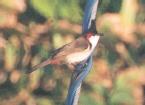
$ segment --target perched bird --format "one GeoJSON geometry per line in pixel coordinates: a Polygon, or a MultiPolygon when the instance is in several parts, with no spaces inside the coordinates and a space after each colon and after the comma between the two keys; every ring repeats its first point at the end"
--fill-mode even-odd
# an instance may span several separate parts
{"type": "Polygon", "coordinates": [[[96,31],[96,27],[95,20],[92,20],[91,22],[91,26],[89,30],[86,34],[81,36],[72,42],[65,45],[57,49],[53,52],[51,57],[39,64],[34,66],[31,70],[30,70],[26,72],[30,73],[38,69],[39,68],[41,68],[47,65],[61,65],[66,64],[69,68],[74,69],[75,67],[75,65],[79,64],[79,63],[87,60],[90,55],[91,55],[97,44],[101,34],[100,34],[96,31]]]}

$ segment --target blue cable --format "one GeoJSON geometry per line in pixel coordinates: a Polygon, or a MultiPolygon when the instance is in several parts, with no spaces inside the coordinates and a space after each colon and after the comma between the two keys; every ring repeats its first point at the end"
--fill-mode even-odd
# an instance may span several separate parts
{"type": "MultiPolygon", "coordinates": [[[[92,66],[92,55],[86,62],[88,63],[84,65],[85,64],[81,64],[77,65],[76,70],[73,72],[70,85],[67,97],[66,105],[75,105],[72,103],[77,103],[75,99],[75,97],[78,97],[76,95],[78,87],[80,90],[81,84],[82,82],[87,75],[90,71],[92,66]]],[[[80,91],[79,89],[78,91],[80,91]]]]}
{"type": "MultiPolygon", "coordinates": [[[[77,105],[78,103],[79,96],[82,82],[88,74],[90,71],[91,70],[93,61],[92,60],[92,54],[85,63],[81,63],[76,66],[76,68],[73,73],[71,78],[71,82],[69,88],[67,97],[66,102],[66,104],[64,105],[77,105]]],[[[91,20],[95,20],[96,18],[97,8],[99,0],[88,0],[87,4],[85,8],[85,12],[82,26],[82,32],[83,34],[87,32],[89,30],[91,22],[91,20]]]]}

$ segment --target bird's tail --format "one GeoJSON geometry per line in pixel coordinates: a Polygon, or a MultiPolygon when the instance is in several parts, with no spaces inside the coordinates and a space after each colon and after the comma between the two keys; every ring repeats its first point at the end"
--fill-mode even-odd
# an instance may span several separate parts
{"type": "Polygon", "coordinates": [[[51,63],[50,59],[44,61],[43,62],[32,67],[33,68],[25,72],[28,73],[32,73],[32,72],[37,70],[39,68],[45,67],[47,65],[51,64],[51,63]]]}

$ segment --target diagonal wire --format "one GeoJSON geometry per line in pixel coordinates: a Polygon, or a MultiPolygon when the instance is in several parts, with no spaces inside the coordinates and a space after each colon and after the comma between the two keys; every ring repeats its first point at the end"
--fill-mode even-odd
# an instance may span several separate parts
{"type": "Polygon", "coordinates": [[[77,65],[76,71],[72,74],[71,82],[70,85],[68,94],[67,98],[66,105],[77,105],[80,92],[82,82],[87,75],[91,69],[92,65],[92,57],[91,57],[86,61],[88,62],[90,62],[84,65],[85,64],[81,64],[77,65]]]}
{"type": "Polygon", "coordinates": [[[86,4],[84,17],[82,27],[82,33],[86,33],[89,29],[90,28],[91,20],[96,20],[96,15],[98,6],[99,0],[88,0],[87,4],[86,4]]]}

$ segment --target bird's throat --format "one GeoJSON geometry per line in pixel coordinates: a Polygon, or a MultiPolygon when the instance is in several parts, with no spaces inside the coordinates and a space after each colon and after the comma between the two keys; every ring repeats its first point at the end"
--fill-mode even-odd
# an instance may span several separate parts
{"type": "Polygon", "coordinates": [[[90,44],[91,44],[91,50],[94,50],[95,46],[96,47],[99,40],[100,36],[94,35],[96,36],[92,36],[88,39],[90,44]]]}

